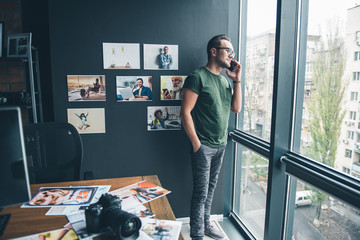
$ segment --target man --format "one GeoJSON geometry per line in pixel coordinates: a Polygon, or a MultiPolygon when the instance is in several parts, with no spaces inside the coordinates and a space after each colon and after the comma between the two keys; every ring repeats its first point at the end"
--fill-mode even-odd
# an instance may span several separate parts
{"type": "Polygon", "coordinates": [[[166,99],[182,99],[183,97],[183,79],[180,77],[173,77],[171,78],[172,82],[173,88],[170,92],[166,89],[165,90],[163,93],[163,98],[166,99]]]}
{"type": "Polygon", "coordinates": [[[164,49],[164,53],[161,53],[160,58],[160,69],[170,69],[173,63],[172,55],[168,54],[168,50],[169,50],[167,46],[166,46],[162,49],[164,49]]]}
{"type": "Polygon", "coordinates": [[[139,88],[133,92],[134,96],[137,100],[152,100],[152,92],[150,88],[143,85],[143,79],[141,78],[137,78],[137,84],[134,85],[132,89],[133,90],[137,87],[139,88]]]}
{"type": "Polygon", "coordinates": [[[192,144],[192,150],[191,155],[193,178],[193,193],[191,201],[190,218],[190,235],[193,240],[203,240],[204,234],[215,239],[221,239],[224,237],[222,233],[214,228],[210,222],[210,213],[213,196],[224,155],[227,141],[227,130],[230,110],[236,113],[240,112],[242,103],[241,88],[241,65],[235,60],[236,66],[232,72],[226,69],[226,74],[233,82],[233,90],[227,79],[219,73],[225,68],[228,68],[235,54],[229,38],[224,35],[219,35],[214,37],[209,41],[207,46],[208,62],[206,66],[194,71],[186,78],[183,89],[184,95],[182,102],[181,115],[181,119],[185,130],[192,144]]]}

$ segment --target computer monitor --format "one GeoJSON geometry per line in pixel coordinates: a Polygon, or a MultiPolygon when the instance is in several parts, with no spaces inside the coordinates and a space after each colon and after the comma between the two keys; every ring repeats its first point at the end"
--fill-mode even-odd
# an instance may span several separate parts
{"type": "Polygon", "coordinates": [[[31,196],[27,166],[23,133],[21,114],[20,107],[12,107],[0,107],[0,208],[26,202],[30,200],[31,196]]]}

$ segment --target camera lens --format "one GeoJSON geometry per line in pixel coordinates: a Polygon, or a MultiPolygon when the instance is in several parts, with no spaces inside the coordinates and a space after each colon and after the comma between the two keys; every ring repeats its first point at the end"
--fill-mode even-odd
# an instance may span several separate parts
{"type": "Polygon", "coordinates": [[[132,233],[138,229],[137,226],[137,219],[135,218],[130,218],[132,219],[128,219],[122,226],[121,231],[121,235],[124,236],[128,236],[132,235],[132,233]]]}

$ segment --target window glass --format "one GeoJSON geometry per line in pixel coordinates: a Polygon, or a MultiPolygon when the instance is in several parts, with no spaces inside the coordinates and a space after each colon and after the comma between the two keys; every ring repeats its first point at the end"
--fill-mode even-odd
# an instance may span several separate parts
{"type": "Polygon", "coordinates": [[[248,1],[247,26],[246,52],[246,56],[244,109],[244,124],[241,128],[246,132],[261,138],[267,141],[270,139],[272,99],[274,63],[275,43],[276,2],[275,0],[254,0],[248,1]],[[258,20],[261,15],[261,21],[258,20]]]}
{"type": "Polygon", "coordinates": [[[327,239],[331,240],[360,239],[360,233],[358,230],[360,227],[360,211],[331,196],[308,185],[301,181],[297,181],[296,194],[289,206],[293,206],[292,213],[290,215],[293,221],[292,239],[300,240],[327,239]]]}
{"type": "Polygon", "coordinates": [[[242,169],[237,175],[237,185],[236,189],[242,189],[238,191],[235,190],[235,206],[234,212],[239,216],[242,221],[258,239],[263,239],[265,218],[266,196],[268,173],[268,160],[257,154],[249,149],[238,144],[239,159],[241,159],[238,169],[242,169]]]}
{"type": "Polygon", "coordinates": [[[359,109],[358,89],[360,89],[360,65],[354,61],[354,53],[357,60],[359,47],[354,39],[358,39],[360,12],[360,6],[355,6],[355,1],[319,0],[309,0],[308,29],[306,48],[306,61],[304,79],[299,79],[299,82],[304,82],[304,93],[302,105],[296,109],[303,109],[301,119],[296,119],[301,125],[301,133],[295,133],[295,139],[301,139],[299,146],[294,146],[294,150],[306,156],[329,166],[341,172],[355,176],[359,176],[360,152],[355,143],[356,139],[354,133],[358,131],[359,121],[358,113],[359,109]],[[323,10],[326,5],[326,11],[323,10]]]}

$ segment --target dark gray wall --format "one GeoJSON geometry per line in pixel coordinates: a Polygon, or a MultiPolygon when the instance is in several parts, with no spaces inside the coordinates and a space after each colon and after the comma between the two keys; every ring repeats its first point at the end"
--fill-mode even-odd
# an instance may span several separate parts
{"type": "MultiPolygon", "coordinates": [[[[54,112],[55,121],[67,121],[67,108],[105,108],[106,134],[82,134],[85,150],[83,171],[93,171],[95,178],[107,178],[157,174],[163,186],[173,192],[168,197],[176,217],[189,217],[189,208],[192,188],[189,149],[190,144],[184,131],[164,131],[148,132],[146,126],[147,106],[181,105],[180,102],[168,102],[160,101],[160,75],[186,75],[195,69],[206,64],[206,43],[214,35],[228,32],[228,22],[229,0],[220,1],[216,0],[161,0],[151,1],[145,0],[123,1],[115,0],[97,1],[79,0],[49,1],[49,24],[54,112]],[[106,102],[68,102],[66,75],[106,75],[106,102]],[[103,70],[102,42],[127,43],[140,43],[141,63],[141,70],[103,70]],[[116,102],[115,77],[123,75],[153,76],[153,101],[121,103],[116,102]],[[169,71],[143,70],[143,44],[175,44],[179,46],[179,71],[169,71]]],[[[223,172],[221,174],[213,206],[213,214],[223,213],[223,172]]]]}

